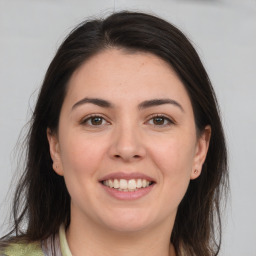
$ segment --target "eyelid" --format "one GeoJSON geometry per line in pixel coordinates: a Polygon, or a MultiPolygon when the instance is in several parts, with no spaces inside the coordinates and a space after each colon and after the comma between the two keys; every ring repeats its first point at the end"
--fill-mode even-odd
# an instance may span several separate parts
{"type": "Polygon", "coordinates": [[[156,126],[163,127],[173,125],[177,124],[176,123],[176,121],[172,118],[171,117],[164,114],[153,114],[149,116],[148,117],[146,123],[147,123],[154,118],[159,117],[163,118],[168,121],[168,124],[158,125],[153,125],[156,126]]]}
{"type": "MultiPolygon", "coordinates": [[[[167,120],[168,124],[158,124],[160,125],[152,124],[152,125],[160,127],[162,127],[174,125],[176,124],[176,121],[172,118],[169,116],[165,114],[161,114],[157,113],[159,114],[152,114],[148,116],[145,123],[150,123],[148,122],[154,118],[159,117],[160,117],[166,120],[167,120]]],[[[105,116],[106,115],[100,114],[90,114],[82,118],[79,122],[82,125],[86,125],[86,123],[91,119],[95,117],[99,117],[103,119],[103,120],[107,123],[98,125],[98,126],[103,126],[107,124],[107,125],[111,123],[110,122],[105,116]]],[[[96,127],[97,125],[95,125],[87,124],[89,126],[94,126],[96,127]]]]}
{"type": "MultiPolygon", "coordinates": [[[[93,118],[98,117],[102,118],[107,124],[111,124],[110,123],[104,115],[100,114],[90,114],[82,118],[80,122],[78,122],[82,125],[86,125],[86,124],[89,120],[93,118]]],[[[96,127],[97,125],[88,125],[89,126],[94,126],[96,127]]],[[[101,124],[102,125],[99,125],[97,126],[102,126],[106,124],[101,124]]]]}

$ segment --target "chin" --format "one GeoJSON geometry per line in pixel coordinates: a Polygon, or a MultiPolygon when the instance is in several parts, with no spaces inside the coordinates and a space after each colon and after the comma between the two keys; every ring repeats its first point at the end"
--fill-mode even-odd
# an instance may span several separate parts
{"type": "Polygon", "coordinates": [[[134,209],[130,209],[130,210],[123,212],[119,213],[118,215],[114,214],[111,215],[110,218],[106,219],[104,218],[105,225],[110,229],[114,231],[123,232],[136,232],[149,228],[154,222],[152,216],[151,217],[144,213],[138,212],[134,209]]]}
{"type": "Polygon", "coordinates": [[[120,221],[122,222],[114,223],[108,223],[108,229],[109,229],[116,232],[125,233],[129,233],[138,232],[146,229],[149,225],[142,223],[138,221],[136,223],[126,222],[120,221]]]}

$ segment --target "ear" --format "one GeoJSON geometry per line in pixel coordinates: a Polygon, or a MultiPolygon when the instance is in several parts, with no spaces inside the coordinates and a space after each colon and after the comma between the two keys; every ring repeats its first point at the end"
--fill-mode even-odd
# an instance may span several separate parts
{"type": "Polygon", "coordinates": [[[49,145],[50,153],[53,163],[53,168],[56,173],[61,176],[63,176],[63,170],[61,158],[60,152],[60,148],[58,139],[57,134],[52,132],[48,127],[47,130],[47,137],[49,145]]]}
{"type": "Polygon", "coordinates": [[[206,158],[209,146],[211,135],[211,128],[208,124],[201,133],[200,136],[197,141],[193,167],[191,173],[191,179],[195,179],[199,177],[201,173],[203,164],[206,158]]]}

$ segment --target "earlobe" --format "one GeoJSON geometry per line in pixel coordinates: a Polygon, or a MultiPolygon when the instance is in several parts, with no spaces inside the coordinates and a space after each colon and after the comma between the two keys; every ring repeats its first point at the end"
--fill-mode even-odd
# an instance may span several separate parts
{"type": "Polygon", "coordinates": [[[52,166],[54,171],[59,175],[63,176],[63,172],[61,159],[60,154],[59,142],[56,134],[52,132],[48,127],[47,130],[47,137],[49,145],[50,154],[53,162],[53,164],[52,166]]]}
{"type": "Polygon", "coordinates": [[[199,177],[201,173],[203,164],[204,164],[207,154],[210,142],[211,134],[211,127],[208,125],[207,125],[202,132],[197,142],[195,155],[194,159],[194,163],[191,174],[191,179],[195,179],[199,177]]]}

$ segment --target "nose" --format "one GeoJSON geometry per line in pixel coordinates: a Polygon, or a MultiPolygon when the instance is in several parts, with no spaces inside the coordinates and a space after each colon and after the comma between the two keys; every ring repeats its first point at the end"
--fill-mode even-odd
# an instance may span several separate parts
{"type": "Polygon", "coordinates": [[[110,149],[110,154],[111,158],[118,159],[127,162],[135,161],[144,158],[146,154],[146,148],[145,150],[144,144],[142,140],[142,136],[139,131],[139,128],[135,126],[129,125],[124,126],[126,127],[117,127],[113,133],[112,141],[110,149]]]}

